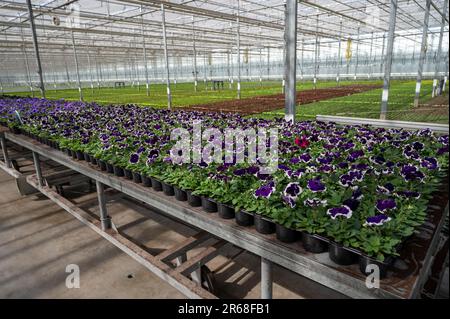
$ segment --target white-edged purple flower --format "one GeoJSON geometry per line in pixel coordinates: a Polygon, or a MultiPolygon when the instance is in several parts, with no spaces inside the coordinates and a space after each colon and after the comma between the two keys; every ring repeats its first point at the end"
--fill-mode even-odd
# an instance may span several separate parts
{"type": "Polygon", "coordinates": [[[370,217],[367,218],[365,224],[364,222],[364,226],[380,226],[390,221],[391,219],[390,217],[384,214],[378,214],[378,215],[370,217]]]}
{"type": "Polygon", "coordinates": [[[312,158],[310,154],[308,153],[304,153],[302,154],[301,154],[299,158],[300,158],[301,161],[305,163],[309,163],[310,162],[312,158]]]}
{"type": "Polygon", "coordinates": [[[311,198],[313,199],[308,199],[304,200],[304,205],[307,206],[312,207],[316,207],[323,206],[323,207],[327,205],[327,200],[322,200],[318,198],[311,198]]]}
{"type": "Polygon", "coordinates": [[[417,151],[420,151],[424,149],[424,144],[420,142],[415,141],[417,142],[412,143],[412,147],[417,151]]]}
{"type": "Polygon", "coordinates": [[[262,186],[255,191],[254,196],[257,198],[264,198],[268,199],[272,194],[275,190],[275,186],[273,182],[271,182],[267,184],[262,186]]]}
{"type": "Polygon", "coordinates": [[[136,164],[138,163],[140,158],[140,154],[136,153],[132,153],[134,154],[131,154],[129,161],[130,164],[136,164]]]}
{"type": "Polygon", "coordinates": [[[283,201],[291,208],[295,208],[296,204],[296,198],[294,198],[290,196],[282,196],[283,201]]]}
{"type": "Polygon", "coordinates": [[[313,192],[322,192],[326,190],[326,187],[320,180],[316,179],[312,179],[308,181],[307,185],[308,189],[312,191],[313,192]]]}
{"type": "Polygon", "coordinates": [[[425,176],[416,166],[410,165],[405,165],[401,168],[400,173],[401,175],[407,182],[412,181],[418,180],[422,182],[425,176]]]}
{"type": "Polygon", "coordinates": [[[400,191],[396,192],[396,195],[400,197],[409,198],[419,199],[421,196],[422,195],[418,192],[414,191],[404,190],[405,191],[400,191]]]}
{"type": "Polygon", "coordinates": [[[333,219],[335,219],[340,216],[347,218],[347,219],[352,217],[352,211],[348,206],[344,205],[341,205],[343,206],[331,208],[327,210],[327,215],[328,215],[333,219]]]}
{"type": "Polygon", "coordinates": [[[303,190],[302,189],[299,184],[300,183],[292,182],[285,187],[283,194],[286,197],[297,198],[298,195],[302,193],[303,190]]]}
{"type": "Polygon", "coordinates": [[[383,213],[387,212],[387,211],[395,209],[397,206],[396,202],[394,199],[390,198],[388,199],[383,199],[377,200],[376,206],[377,210],[378,210],[383,213]]]}
{"type": "Polygon", "coordinates": [[[434,170],[439,168],[439,164],[436,158],[430,157],[425,157],[421,162],[421,166],[429,169],[430,170],[434,170]]]}
{"type": "Polygon", "coordinates": [[[388,183],[383,186],[378,184],[377,189],[378,192],[383,194],[387,194],[387,195],[392,193],[393,191],[394,193],[394,185],[392,183],[388,183]]]}

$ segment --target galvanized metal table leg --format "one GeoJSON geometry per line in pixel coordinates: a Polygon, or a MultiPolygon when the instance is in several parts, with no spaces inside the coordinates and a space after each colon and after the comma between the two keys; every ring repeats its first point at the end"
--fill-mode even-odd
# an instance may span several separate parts
{"type": "Polygon", "coordinates": [[[198,267],[196,270],[191,273],[191,277],[192,281],[194,281],[197,285],[201,286],[202,282],[201,275],[201,267],[198,267]]]}
{"type": "Polygon", "coordinates": [[[187,256],[185,253],[175,258],[175,263],[177,267],[179,266],[187,260],[187,256]]]}
{"type": "Polygon", "coordinates": [[[105,231],[112,228],[112,224],[110,216],[108,216],[106,206],[106,202],[104,192],[104,186],[101,182],[97,181],[96,182],[96,186],[97,190],[98,198],[100,213],[100,218],[102,230],[105,231]]]}
{"type": "Polygon", "coordinates": [[[44,185],[40,161],[39,154],[35,152],[32,152],[34,163],[36,173],[38,181],[40,186],[42,186],[44,185]]]}
{"type": "Polygon", "coordinates": [[[261,299],[272,299],[272,265],[271,261],[268,260],[261,257],[261,299]]]}
{"type": "Polygon", "coordinates": [[[4,136],[0,136],[0,141],[3,155],[4,161],[7,167],[10,168],[11,168],[11,163],[9,159],[6,143],[6,140],[4,136]]]}

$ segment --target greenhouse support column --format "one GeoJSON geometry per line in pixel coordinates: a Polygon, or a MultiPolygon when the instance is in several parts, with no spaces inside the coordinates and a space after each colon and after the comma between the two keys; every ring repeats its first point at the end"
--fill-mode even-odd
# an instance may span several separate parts
{"type": "Polygon", "coordinates": [[[303,85],[304,75],[304,44],[305,38],[302,38],[301,56],[301,63],[300,65],[301,79],[303,85]]]}
{"type": "Polygon", "coordinates": [[[383,60],[385,49],[385,40],[386,36],[384,32],[383,36],[382,51],[380,57],[380,76],[382,75],[384,63],[384,58],[383,60]]]}
{"type": "Polygon", "coordinates": [[[96,69],[97,86],[98,91],[100,88],[100,78],[99,69],[98,62],[96,57],[94,57],[94,61],[96,69]]]}
{"type": "Polygon", "coordinates": [[[43,186],[44,185],[43,180],[42,172],[41,168],[41,164],[39,154],[35,152],[32,152],[33,159],[35,168],[36,174],[38,181],[39,186],[43,186]]]}
{"type": "Polygon", "coordinates": [[[27,78],[29,87],[33,97],[34,99],[35,95],[33,87],[31,78],[29,65],[27,52],[26,51],[25,43],[24,40],[23,29],[21,26],[20,31],[21,29],[22,50],[24,56],[24,60],[26,69],[27,78]]]}
{"type": "Polygon", "coordinates": [[[357,38],[356,55],[355,69],[354,74],[354,79],[356,82],[358,69],[359,63],[359,52],[360,34],[360,27],[358,27],[357,32],[357,38]]]}
{"type": "MultiPolygon", "coordinates": [[[[442,14],[440,33],[438,47],[437,58],[435,64],[434,76],[433,81],[433,86],[432,97],[436,97],[437,93],[442,94],[442,92],[438,92],[438,88],[437,86],[439,69],[441,62],[442,48],[443,36],[445,25],[445,18],[447,10],[448,2],[448,0],[445,0],[444,2],[442,14]]],[[[444,89],[445,87],[445,82],[444,84],[444,89]]]]}
{"type": "Polygon", "coordinates": [[[101,182],[97,181],[96,182],[96,186],[98,198],[99,205],[100,217],[101,227],[103,231],[105,231],[112,228],[112,224],[110,216],[108,216],[104,191],[104,186],[101,182]]]}
{"type": "Polygon", "coordinates": [[[170,81],[169,62],[168,58],[167,41],[166,33],[165,16],[165,10],[163,2],[161,5],[162,19],[163,38],[164,46],[165,65],[166,69],[166,81],[167,91],[168,105],[168,109],[171,110],[172,106],[172,99],[170,85],[170,81]]]}
{"type": "Polygon", "coordinates": [[[389,26],[388,37],[385,59],[385,66],[384,75],[382,96],[381,107],[380,119],[385,120],[388,106],[388,102],[390,83],[390,78],[392,62],[393,49],[394,41],[394,37],[396,22],[397,0],[390,0],[389,26]]]}
{"type": "Polygon", "coordinates": [[[206,53],[207,52],[204,52],[203,59],[203,69],[204,77],[203,75],[204,80],[205,90],[207,90],[208,89],[207,84],[207,68],[206,64],[207,66],[206,58],[207,60],[206,53]]]}
{"type": "Polygon", "coordinates": [[[146,44],[145,39],[145,32],[143,20],[143,15],[142,17],[141,24],[142,36],[143,50],[144,68],[146,84],[146,95],[149,96],[150,94],[150,89],[149,78],[147,60],[146,44]]]}
{"type": "Polygon", "coordinates": [[[74,59],[76,70],[77,81],[78,85],[79,95],[80,101],[83,101],[83,96],[82,92],[80,76],[79,71],[78,59],[77,54],[75,43],[74,34],[72,30],[71,33],[72,43],[73,49],[74,59]]]}
{"type": "Polygon", "coordinates": [[[259,51],[259,77],[260,87],[262,87],[262,77],[263,73],[262,68],[262,48],[260,48],[259,51]]]}
{"type": "Polygon", "coordinates": [[[340,25],[339,39],[338,48],[338,58],[337,75],[336,80],[338,87],[340,84],[340,71],[342,66],[341,51],[341,46],[342,38],[341,40],[342,32],[342,20],[341,18],[340,25]]]}
{"type": "Polygon", "coordinates": [[[6,139],[4,135],[0,135],[0,144],[2,149],[3,157],[4,161],[6,165],[6,167],[11,168],[11,162],[9,158],[6,141],[6,139]]]}
{"type": "Polygon", "coordinates": [[[315,39],[314,58],[314,78],[313,76],[314,89],[318,88],[317,87],[317,69],[318,51],[318,29],[319,17],[317,14],[316,23],[316,30],[315,39]]]}
{"type": "Polygon", "coordinates": [[[89,69],[90,81],[91,91],[93,95],[94,93],[94,89],[93,76],[92,67],[89,51],[89,47],[87,50],[88,65],[89,69]]]}
{"type": "Polygon", "coordinates": [[[371,35],[370,49],[369,58],[369,69],[368,78],[370,79],[372,77],[373,67],[373,60],[372,62],[373,54],[373,39],[374,41],[373,32],[372,30],[371,35]]]}
{"type": "Polygon", "coordinates": [[[28,9],[30,25],[35,53],[38,72],[40,84],[40,89],[42,97],[45,98],[45,87],[43,77],[42,68],[37,37],[34,20],[33,9],[32,10],[31,0],[26,0],[28,9]]]}
{"type": "Polygon", "coordinates": [[[193,55],[194,79],[194,87],[196,93],[198,90],[198,77],[197,72],[198,74],[197,67],[197,52],[196,47],[195,28],[195,19],[193,15],[192,20],[193,20],[192,24],[192,28],[193,46],[193,55]]]}
{"type": "Polygon", "coordinates": [[[285,120],[293,122],[295,117],[296,107],[296,81],[297,51],[297,0],[286,0],[285,17],[285,40],[286,44],[285,53],[285,66],[284,64],[285,72],[286,85],[285,92],[285,120]]]}
{"type": "Polygon", "coordinates": [[[428,40],[427,42],[428,35],[429,13],[431,4],[431,0],[426,0],[425,12],[424,16],[422,36],[421,48],[419,60],[418,71],[416,83],[414,103],[414,107],[418,107],[420,98],[421,84],[422,80],[423,66],[425,61],[427,50],[428,40]]]}
{"type": "Polygon", "coordinates": [[[230,68],[230,53],[231,52],[227,51],[227,72],[229,85],[229,89],[233,88],[232,87],[231,75],[230,68]]]}
{"type": "Polygon", "coordinates": [[[267,79],[269,82],[270,78],[270,47],[268,47],[267,50],[267,79]]]}
{"type": "Polygon", "coordinates": [[[240,0],[236,0],[238,1],[238,8],[236,20],[237,24],[236,28],[237,42],[237,58],[238,68],[237,73],[238,71],[237,78],[237,98],[241,100],[241,70],[240,51],[240,0]]]}
{"type": "Polygon", "coordinates": [[[261,258],[261,299],[272,299],[272,291],[273,291],[272,287],[273,283],[272,274],[272,262],[262,257],[261,258]]]}

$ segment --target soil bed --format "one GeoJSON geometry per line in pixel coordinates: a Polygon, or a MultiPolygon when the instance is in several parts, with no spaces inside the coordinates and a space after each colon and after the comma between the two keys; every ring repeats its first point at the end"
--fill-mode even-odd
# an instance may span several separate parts
{"type": "MultiPolygon", "coordinates": [[[[242,115],[248,115],[277,110],[283,108],[285,102],[284,94],[277,94],[275,95],[260,96],[238,100],[237,99],[206,104],[194,105],[187,107],[180,107],[179,109],[194,111],[211,112],[215,112],[238,113],[242,115]]],[[[297,92],[297,102],[300,104],[306,104],[329,99],[346,96],[379,88],[381,87],[378,85],[348,85],[350,86],[345,86],[312,90],[305,90],[297,92]]]]}

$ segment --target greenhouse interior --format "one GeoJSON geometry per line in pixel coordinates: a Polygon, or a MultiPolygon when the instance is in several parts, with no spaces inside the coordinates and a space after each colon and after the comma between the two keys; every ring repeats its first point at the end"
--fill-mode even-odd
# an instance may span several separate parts
{"type": "Polygon", "coordinates": [[[185,304],[177,313],[203,313],[185,299],[262,299],[256,304],[230,304],[230,314],[270,314],[268,299],[449,299],[448,284],[449,44],[449,0],[57,0],[0,0],[0,299],[180,299],[185,304]]]}

